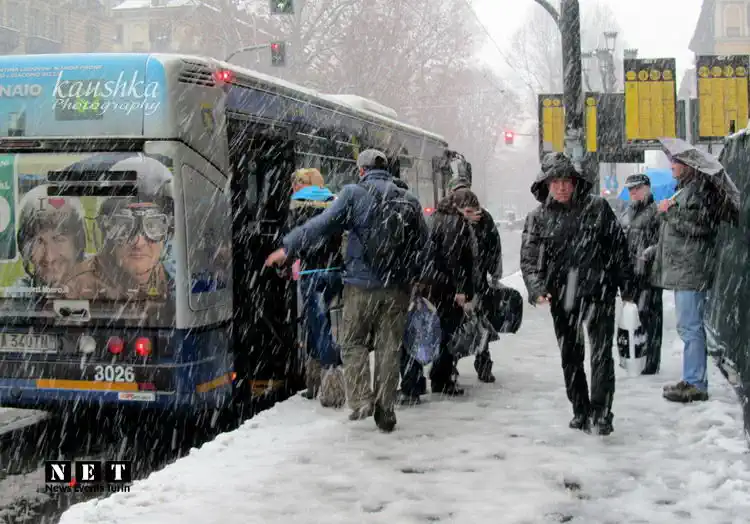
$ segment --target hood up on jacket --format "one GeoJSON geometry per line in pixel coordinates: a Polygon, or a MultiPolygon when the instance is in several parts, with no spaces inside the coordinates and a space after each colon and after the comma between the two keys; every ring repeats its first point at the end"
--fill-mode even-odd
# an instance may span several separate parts
{"type": "Polygon", "coordinates": [[[292,200],[302,200],[323,202],[333,200],[335,196],[330,190],[324,187],[323,188],[315,186],[307,186],[302,188],[292,195],[292,200]]]}
{"type": "Polygon", "coordinates": [[[545,203],[549,197],[549,189],[548,185],[549,181],[555,178],[563,178],[565,177],[574,179],[576,187],[572,200],[579,200],[584,196],[590,192],[593,187],[593,182],[577,171],[572,162],[565,154],[558,152],[546,154],[542,162],[541,170],[531,188],[531,192],[540,203],[545,203]]]}

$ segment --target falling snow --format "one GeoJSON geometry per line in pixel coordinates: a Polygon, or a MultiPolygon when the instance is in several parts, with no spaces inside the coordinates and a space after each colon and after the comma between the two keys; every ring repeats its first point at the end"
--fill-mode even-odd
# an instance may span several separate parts
{"type": "MultiPolygon", "coordinates": [[[[399,410],[397,431],[389,435],[379,433],[371,421],[348,423],[345,411],[333,411],[297,397],[255,417],[234,432],[223,435],[174,464],[133,485],[132,492],[74,506],[62,518],[59,524],[183,524],[193,523],[343,522],[500,522],[504,524],[534,524],[564,522],[628,524],[674,522],[744,523],[750,509],[750,459],[742,432],[741,414],[734,392],[714,366],[710,367],[711,401],[694,405],[672,405],[661,398],[662,384],[680,379],[681,349],[674,328],[674,303],[666,298],[666,340],[662,374],[654,377],[628,377],[618,368],[614,435],[598,438],[567,429],[570,413],[548,310],[528,308],[521,332],[502,338],[492,349],[498,383],[489,386],[477,384],[469,358],[460,362],[460,382],[467,387],[467,397],[457,400],[429,396],[421,406],[399,410]]],[[[507,279],[513,287],[523,288],[518,274],[507,279]]]]}

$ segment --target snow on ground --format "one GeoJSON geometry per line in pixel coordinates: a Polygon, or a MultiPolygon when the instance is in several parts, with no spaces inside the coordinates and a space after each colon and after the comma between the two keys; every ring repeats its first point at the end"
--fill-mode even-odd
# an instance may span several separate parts
{"type": "MultiPolygon", "coordinates": [[[[428,396],[421,406],[399,409],[397,430],[389,435],[377,431],[372,420],[348,422],[348,411],[323,409],[319,404],[296,397],[254,418],[235,431],[221,436],[172,465],[133,485],[131,492],[77,505],[64,514],[59,524],[322,523],[408,523],[433,522],[527,524],[554,522],[614,524],[698,522],[716,524],[747,523],[750,512],[750,467],[736,396],[715,367],[710,369],[711,401],[692,405],[672,405],[661,398],[662,384],[680,379],[681,357],[674,326],[673,301],[667,296],[663,374],[656,377],[625,377],[619,367],[614,412],[615,433],[607,438],[589,435],[566,428],[571,414],[564,390],[558,354],[547,309],[527,307],[521,333],[505,336],[493,347],[497,384],[477,384],[470,358],[460,362],[461,382],[467,389],[467,396],[459,400],[428,396]]],[[[521,280],[514,275],[511,285],[518,286],[521,280]]]]}

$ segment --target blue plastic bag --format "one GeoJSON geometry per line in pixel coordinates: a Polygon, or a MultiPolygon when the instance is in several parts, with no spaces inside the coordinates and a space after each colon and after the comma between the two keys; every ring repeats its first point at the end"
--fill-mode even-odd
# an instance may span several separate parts
{"type": "Polygon", "coordinates": [[[404,336],[404,346],[409,354],[418,362],[423,365],[428,365],[436,359],[439,353],[442,333],[436,307],[423,297],[417,297],[410,304],[404,336]]]}

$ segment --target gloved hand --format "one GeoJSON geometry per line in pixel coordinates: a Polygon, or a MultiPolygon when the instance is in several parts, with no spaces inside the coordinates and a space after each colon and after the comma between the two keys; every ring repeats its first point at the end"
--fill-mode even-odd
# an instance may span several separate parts
{"type": "Polygon", "coordinates": [[[638,258],[646,262],[650,261],[655,256],[656,250],[656,245],[651,245],[653,246],[650,246],[644,250],[642,252],[638,258]]]}

